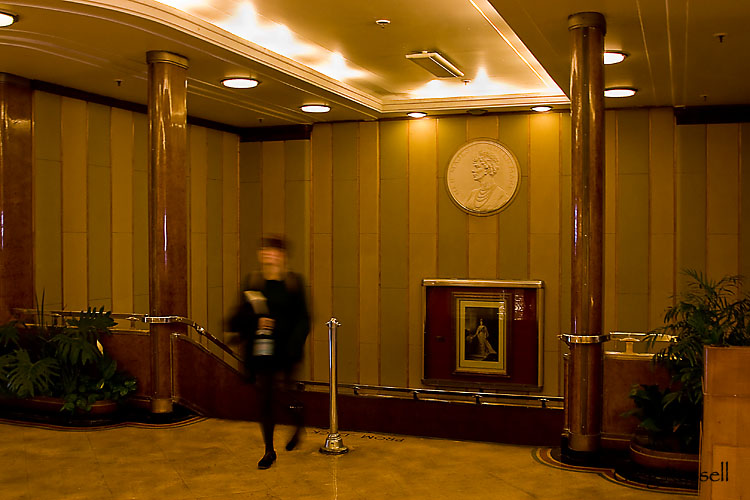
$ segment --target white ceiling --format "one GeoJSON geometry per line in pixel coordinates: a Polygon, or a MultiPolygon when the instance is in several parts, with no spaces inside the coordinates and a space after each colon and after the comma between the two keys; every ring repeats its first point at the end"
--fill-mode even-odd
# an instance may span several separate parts
{"type": "Polygon", "coordinates": [[[143,105],[147,97],[146,51],[167,50],[188,57],[188,112],[193,116],[239,127],[305,124],[315,121],[367,120],[405,115],[407,111],[420,110],[433,114],[460,113],[480,109],[495,111],[524,109],[543,102],[566,108],[569,82],[569,50],[568,15],[584,11],[599,11],[607,18],[606,48],[626,51],[631,56],[622,64],[605,67],[606,86],[623,85],[640,89],[635,98],[606,100],[606,106],[684,106],[749,104],[750,86],[742,54],[750,45],[750,31],[743,26],[750,13],[750,4],[733,0],[601,0],[597,1],[501,0],[380,0],[368,2],[345,0],[253,0],[252,17],[246,0],[85,0],[0,0],[0,9],[18,14],[19,22],[0,31],[0,71],[143,105]],[[434,76],[405,58],[406,53],[437,50],[465,73],[465,79],[436,80],[434,76]],[[263,26],[306,46],[318,55],[279,54],[266,47],[286,52],[258,34],[263,26]],[[227,76],[251,76],[262,81],[254,90],[229,90],[218,83],[227,76]],[[359,75],[338,79],[319,65],[333,57],[359,75]],[[323,103],[332,106],[330,114],[310,115],[299,111],[300,104],[323,103]],[[428,85],[444,86],[437,97],[421,98],[418,91],[428,85]],[[390,19],[388,27],[377,26],[376,19],[390,19]],[[715,33],[726,33],[722,43],[715,33]]]}

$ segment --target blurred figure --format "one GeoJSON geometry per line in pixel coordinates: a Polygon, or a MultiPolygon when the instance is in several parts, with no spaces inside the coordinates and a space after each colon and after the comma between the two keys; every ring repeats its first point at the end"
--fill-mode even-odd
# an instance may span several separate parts
{"type": "Polygon", "coordinates": [[[241,339],[245,341],[245,366],[250,381],[256,383],[262,433],[266,451],[258,464],[258,469],[268,469],[277,458],[274,446],[275,408],[278,401],[284,403],[291,412],[295,431],[285,449],[292,450],[297,446],[304,425],[301,404],[293,402],[290,393],[293,371],[303,357],[304,346],[309,330],[310,321],[306,303],[303,280],[299,275],[286,269],[286,242],[282,237],[263,237],[258,256],[262,271],[252,273],[243,287],[241,304],[230,320],[230,330],[239,333],[241,339]]]}

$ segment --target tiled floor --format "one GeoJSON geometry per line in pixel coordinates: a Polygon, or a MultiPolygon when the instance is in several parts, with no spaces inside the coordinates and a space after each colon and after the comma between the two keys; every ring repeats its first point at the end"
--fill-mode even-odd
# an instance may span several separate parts
{"type": "Polygon", "coordinates": [[[509,499],[607,499],[694,499],[694,496],[661,494],[615,484],[593,473],[562,471],[534,461],[531,447],[382,435],[357,432],[343,433],[343,443],[352,450],[346,455],[329,456],[318,453],[327,433],[318,429],[308,429],[306,437],[297,450],[286,452],[283,447],[291,429],[277,428],[277,462],[270,470],[258,470],[255,465],[263,452],[258,423],[209,419],[180,427],[156,428],[130,426],[103,430],[53,430],[0,423],[0,500],[110,499],[209,499],[213,500],[264,499],[509,499]]]}

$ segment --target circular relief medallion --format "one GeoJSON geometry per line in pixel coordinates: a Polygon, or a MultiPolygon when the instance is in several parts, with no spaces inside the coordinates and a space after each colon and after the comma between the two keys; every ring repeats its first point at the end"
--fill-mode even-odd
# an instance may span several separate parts
{"type": "Polygon", "coordinates": [[[446,186],[453,201],[463,210],[474,215],[491,215],[500,211],[510,203],[517,192],[520,179],[520,169],[516,158],[506,146],[492,139],[478,139],[468,142],[459,148],[450,161],[446,174],[446,186]]]}

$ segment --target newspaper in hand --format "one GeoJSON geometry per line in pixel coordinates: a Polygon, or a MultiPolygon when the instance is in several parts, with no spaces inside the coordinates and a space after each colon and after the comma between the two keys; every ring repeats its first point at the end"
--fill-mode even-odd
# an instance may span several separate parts
{"type": "Polygon", "coordinates": [[[268,315],[269,311],[267,305],[267,300],[264,294],[258,291],[249,290],[244,292],[244,296],[246,300],[250,303],[253,308],[254,312],[258,315],[268,315]]]}

